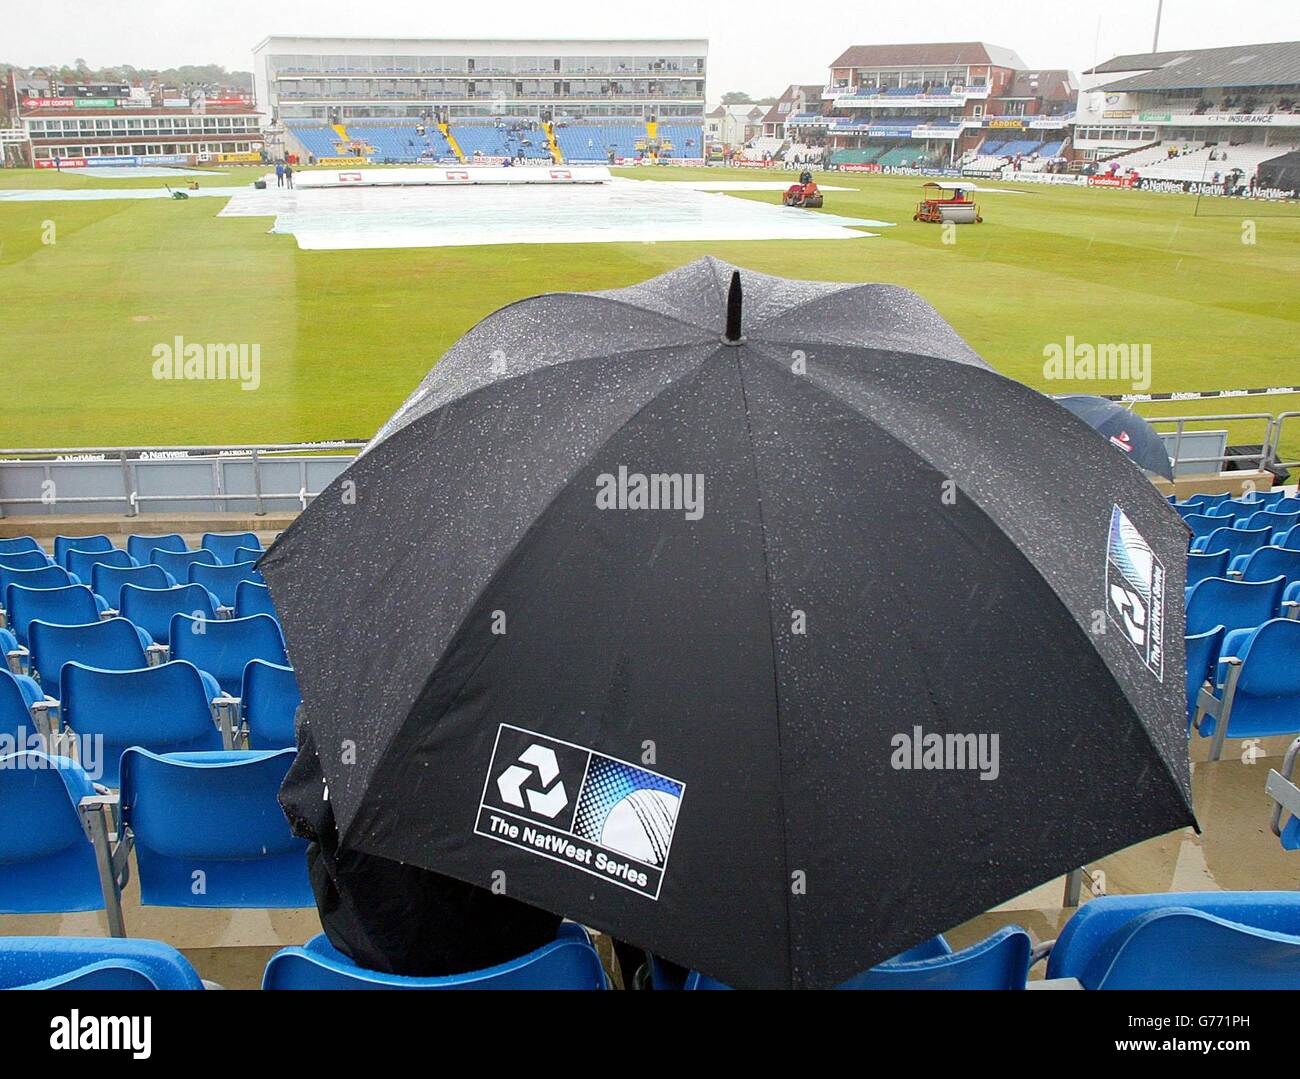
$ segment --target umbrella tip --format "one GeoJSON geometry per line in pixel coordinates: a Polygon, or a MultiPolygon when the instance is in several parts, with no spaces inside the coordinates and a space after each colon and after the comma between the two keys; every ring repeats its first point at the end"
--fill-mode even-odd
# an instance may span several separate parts
{"type": "Polygon", "coordinates": [[[728,292],[725,334],[722,339],[724,344],[735,346],[743,343],[745,339],[741,331],[742,301],[742,289],[739,271],[733,271],[728,292]]]}

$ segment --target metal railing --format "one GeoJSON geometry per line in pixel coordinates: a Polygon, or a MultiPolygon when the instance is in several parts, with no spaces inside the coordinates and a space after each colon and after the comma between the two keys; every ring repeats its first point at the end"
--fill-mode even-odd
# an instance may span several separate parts
{"type": "Polygon", "coordinates": [[[127,517],[136,517],[144,506],[167,503],[211,503],[226,508],[234,502],[251,504],[254,515],[266,515],[268,502],[292,502],[302,509],[352,460],[366,443],[357,439],[315,443],[202,446],[169,445],[121,447],[29,448],[0,449],[0,518],[8,507],[43,506],[53,513],[56,506],[122,504],[127,517]],[[296,465],[299,482],[297,490],[265,490],[268,466],[296,465]],[[141,492],[141,473],[172,483],[180,489],[141,492]],[[92,493],[58,494],[60,473],[76,487],[94,486],[92,493]],[[39,494],[13,493],[12,489],[32,485],[35,475],[14,476],[20,470],[28,474],[40,469],[39,494]],[[201,471],[207,482],[188,484],[193,466],[206,463],[212,467],[201,471]],[[235,482],[227,466],[248,466],[247,482],[235,482]],[[311,463],[326,465],[319,469],[318,489],[311,489],[311,463]],[[112,481],[100,473],[112,472],[112,481]]]}
{"type": "Polygon", "coordinates": [[[1275,444],[1275,417],[1270,413],[1232,413],[1226,414],[1170,416],[1142,416],[1153,427],[1172,424],[1176,427],[1173,451],[1169,454],[1176,475],[1179,464],[1219,464],[1213,471],[1218,472],[1224,463],[1251,463],[1255,469],[1262,469],[1271,459],[1271,454],[1275,444]],[[1188,424],[1226,423],[1242,421],[1263,421],[1265,425],[1259,453],[1250,454],[1224,454],[1213,457],[1199,457],[1183,456],[1181,450],[1188,424]]]}

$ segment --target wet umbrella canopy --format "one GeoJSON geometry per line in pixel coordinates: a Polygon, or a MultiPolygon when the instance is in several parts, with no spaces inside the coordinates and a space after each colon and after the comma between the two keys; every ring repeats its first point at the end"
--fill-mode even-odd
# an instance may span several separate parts
{"type": "Polygon", "coordinates": [[[785,281],[705,259],[628,289],[527,299],[486,318],[443,358],[354,464],[318,498],[264,558],[344,845],[445,873],[571,917],[737,986],[828,986],[1090,859],[1191,822],[1180,617],[1186,530],[1148,481],[1082,424],[1063,431],[1056,403],[992,371],[919,296],[895,287],[785,281]]]}
{"type": "Polygon", "coordinates": [[[1173,468],[1161,437],[1154,427],[1143,418],[1117,402],[1090,395],[1068,395],[1053,399],[1099,433],[1112,445],[1140,467],[1168,479],[1173,480],[1173,468]]]}

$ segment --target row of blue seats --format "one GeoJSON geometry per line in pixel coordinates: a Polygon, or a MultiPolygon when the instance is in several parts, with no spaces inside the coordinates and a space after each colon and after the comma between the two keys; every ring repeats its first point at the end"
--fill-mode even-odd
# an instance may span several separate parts
{"type": "MultiPolygon", "coordinates": [[[[259,538],[253,532],[203,533],[199,550],[208,551],[216,557],[218,564],[245,561],[249,552],[256,552],[258,558],[264,552],[259,538]]],[[[188,548],[184,538],[178,533],[156,535],[136,534],[128,536],[125,550],[138,565],[149,564],[155,551],[187,552],[188,548]]],[[[111,552],[116,549],[110,537],[104,533],[78,536],[55,536],[54,541],[53,562],[68,568],[67,556],[70,551],[92,552],[111,552]]],[[[0,538],[0,558],[34,552],[45,555],[44,547],[31,536],[0,538]]]]}
{"type": "MultiPolygon", "coordinates": [[[[1035,951],[1027,932],[1012,925],[957,953],[939,936],[842,984],[842,989],[1025,989],[1031,967],[1047,953],[1047,979],[1075,979],[1084,990],[1165,989],[1300,989],[1300,894],[1288,892],[1228,892],[1100,897],[1079,908],[1051,946],[1035,951]]],[[[274,954],[263,973],[262,989],[412,989],[537,989],[604,990],[609,984],[587,930],[566,921],[554,941],[518,959],[486,969],[445,977],[419,978],[379,973],[360,968],[319,934],[302,947],[287,947],[274,954]]],[[[14,937],[0,941],[1,988],[200,989],[205,985],[181,953],[160,942],[69,938],[14,937]]],[[[694,971],[680,984],[660,978],[652,961],[651,989],[722,990],[726,985],[694,971]]]]}

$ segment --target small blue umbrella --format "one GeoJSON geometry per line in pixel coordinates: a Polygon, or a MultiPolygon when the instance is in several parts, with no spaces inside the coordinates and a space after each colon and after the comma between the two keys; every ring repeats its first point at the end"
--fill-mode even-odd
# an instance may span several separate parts
{"type": "Polygon", "coordinates": [[[1057,402],[1094,429],[1141,468],[1172,480],[1173,474],[1172,465],[1160,435],[1145,419],[1118,403],[1101,397],[1085,395],[1072,395],[1054,398],[1057,402]]]}

